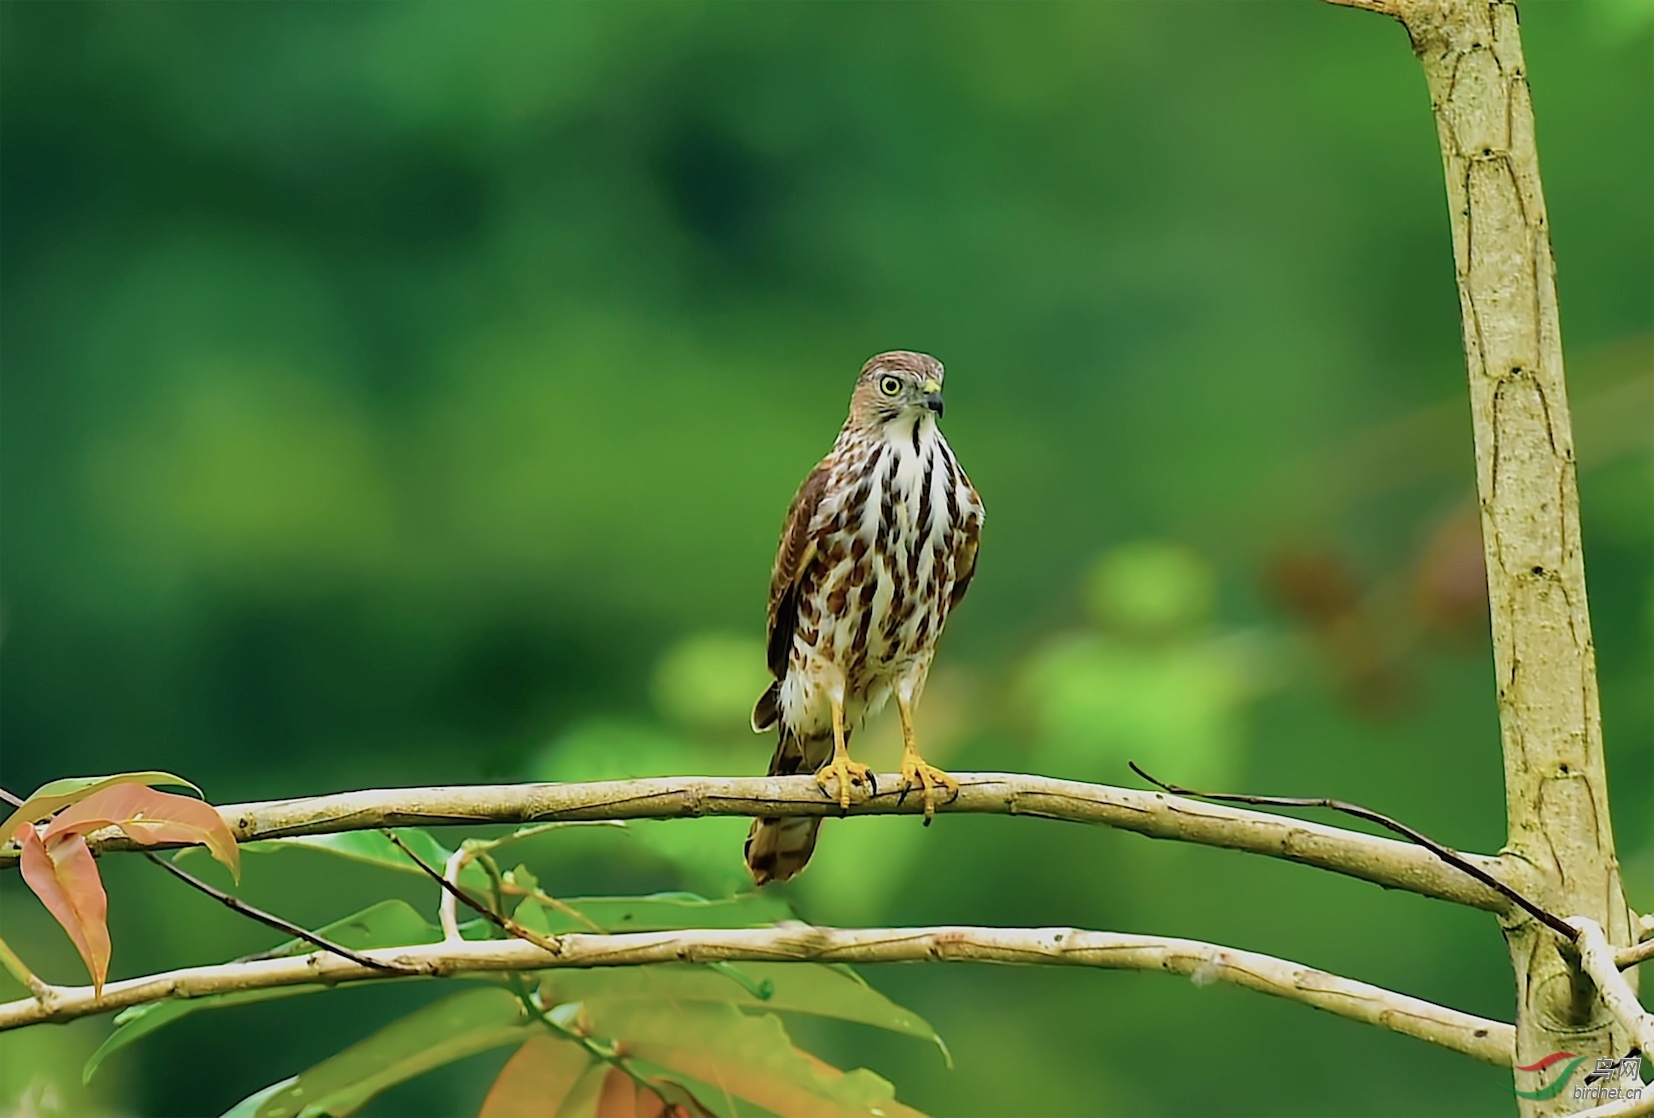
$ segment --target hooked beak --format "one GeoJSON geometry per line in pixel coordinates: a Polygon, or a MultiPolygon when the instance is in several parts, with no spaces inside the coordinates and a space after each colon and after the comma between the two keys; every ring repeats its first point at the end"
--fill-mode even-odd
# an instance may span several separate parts
{"type": "Polygon", "coordinates": [[[930,410],[939,418],[944,414],[944,401],[939,382],[933,379],[925,381],[921,387],[923,392],[922,399],[923,406],[930,410]]]}

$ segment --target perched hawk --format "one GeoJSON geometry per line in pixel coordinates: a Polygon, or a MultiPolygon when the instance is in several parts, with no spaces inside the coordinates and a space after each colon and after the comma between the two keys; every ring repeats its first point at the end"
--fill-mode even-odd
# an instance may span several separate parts
{"type": "MultiPolygon", "coordinates": [[[[938,786],[957,794],[957,782],[919,757],[912,721],[946,619],[965,594],[975,570],[984,507],[937,425],[943,411],[943,364],[926,354],[894,350],[872,358],[861,371],[844,425],[830,453],[808,474],[789,508],[772,574],[768,614],[768,665],[775,680],[758,700],[751,721],[757,733],[776,727],[779,740],[768,772],[773,776],[815,771],[819,785],[848,809],[851,785],[873,780],[869,767],[850,760],[847,748],[853,730],[894,696],[903,728],[903,790],[922,788],[927,825],[934,812],[938,786]]],[[[791,878],[803,868],[814,850],[819,818],[763,818],[755,821],[746,843],[746,860],[757,884],[791,878]]]]}

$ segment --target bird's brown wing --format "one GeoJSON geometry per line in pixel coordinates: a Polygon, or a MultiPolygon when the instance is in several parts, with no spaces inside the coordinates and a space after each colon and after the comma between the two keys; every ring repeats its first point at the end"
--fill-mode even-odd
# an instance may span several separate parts
{"type": "Polygon", "coordinates": [[[973,516],[966,521],[960,542],[954,553],[953,562],[955,578],[950,597],[949,610],[956,608],[965,597],[976,570],[981,524],[981,517],[973,516]]]}
{"type": "Polygon", "coordinates": [[[811,526],[830,475],[825,461],[815,467],[801,485],[788,511],[774,563],[769,593],[766,650],[768,666],[776,681],[760,698],[753,713],[752,723],[755,730],[768,729],[778,718],[779,684],[786,676],[797,619],[800,592],[818,550],[811,526]]]}
{"type": "Polygon", "coordinates": [[[801,585],[816,555],[816,543],[810,528],[826,486],[828,471],[824,462],[813,469],[801,485],[788,511],[772,570],[768,609],[767,658],[771,673],[779,680],[785,678],[795,626],[801,585]]]}

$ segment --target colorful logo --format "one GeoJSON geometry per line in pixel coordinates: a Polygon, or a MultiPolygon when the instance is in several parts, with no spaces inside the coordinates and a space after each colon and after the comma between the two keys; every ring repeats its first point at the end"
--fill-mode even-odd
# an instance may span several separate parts
{"type": "MultiPolygon", "coordinates": [[[[1634,1052],[1621,1059],[1601,1058],[1595,1061],[1595,1069],[1586,1076],[1583,1087],[1575,1088],[1574,1098],[1640,1098],[1642,1087],[1640,1075],[1641,1055],[1634,1052]],[[1623,1080],[1631,1082],[1629,1088],[1606,1088],[1598,1084],[1623,1080]]],[[[1525,1091],[1512,1088],[1513,1092],[1522,1098],[1539,1101],[1549,1100],[1561,1094],[1579,1067],[1588,1058],[1559,1050],[1530,1065],[1519,1065],[1514,1069],[1519,1072],[1540,1073],[1567,1060],[1562,1069],[1548,1085],[1534,1091],[1525,1091]]]]}
{"type": "Polygon", "coordinates": [[[1512,1088],[1514,1093],[1520,1097],[1532,1100],[1548,1100],[1560,1094],[1578,1067],[1587,1058],[1570,1052],[1555,1052],[1532,1064],[1515,1067],[1516,1072],[1542,1072],[1554,1065],[1565,1060],[1569,1061],[1566,1066],[1549,1085],[1536,1091],[1523,1091],[1512,1088]]]}

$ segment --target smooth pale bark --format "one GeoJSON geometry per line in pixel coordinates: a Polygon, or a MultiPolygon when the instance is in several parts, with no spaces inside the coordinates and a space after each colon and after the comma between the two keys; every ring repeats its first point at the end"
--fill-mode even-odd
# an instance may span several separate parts
{"type": "MultiPolygon", "coordinates": [[[[1476,471],[1487,571],[1507,801],[1508,853],[1531,867],[1523,890],[1550,912],[1583,915],[1600,923],[1611,943],[1624,947],[1635,941],[1611,829],[1596,676],[1581,545],[1574,449],[1564,378],[1554,266],[1516,5],[1505,0],[1332,0],[1392,16],[1403,24],[1426,77],[1443,157],[1474,427],[1476,471]]],[[[1623,1054],[1631,1040],[1580,968],[1576,951],[1554,932],[1515,912],[1504,919],[1517,991],[1517,1064],[1527,1064],[1561,1049],[1596,1058],[1623,1054]]],[[[1566,1090],[1551,1100],[1521,1100],[1522,1113],[1538,1117],[1581,1109],[1566,1090]]],[[[1518,1074],[1518,1087],[1532,1091],[1536,1076],[1518,1074]]]]}
{"type": "MultiPolygon", "coordinates": [[[[788,777],[668,777],[586,783],[491,785],[367,790],[287,800],[227,805],[217,808],[237,841],[392,827],[561,821],[692,818],[710,815],[763,816],[841,815],[837,801],[825,798],[812,776],[788,777]]],[[[1009,773],[958,773],[959,796],[937,806],[937,812],[1012,815],[1104,825],[1159,838],[1233,849],[1297,862],[1379,884],[1498,913],[1506,911],[1508,899],[1417,845],[1267,813],[1233,808],[1158,792],[1009,773]]],[[[856,791],[847,814],[922,814],[923,797],[899,795],[899,775],[879,775],[879,795],[856,791]]],[[[95,853],[134,849],[132,843],[113,828],[87,836],[95,853]]],[[[1512,868],[1497,858],[1465,853],[1465,860],[1508,886],[1512,868]]],[[[16,854],[0,853],[0,869],[16,862],[16,854]]]]}
{"type": "MultiPolygon", "coordinates": [[[[453,942],[363,951],[367,958],[406,970],[405,978],[479,972],[722,961],[882,963],[923,961],[1065,965],[1164,972],[1188,977],[1198,985],[1221,982],[1288,999],[1344,1017],[1424,1040],[1493,1064],[1509,1066],[1513,1044],[1513,1027],[1271,956],[1190,940],[1056,928],[1025,929],[969,927],[837,929],[794,924],[772,928],[559,936],[546,948],[521,939],[453,942]]],[[[310,955],[194,968],[110,983],[97,995],[90,987],[50,988],[45,996],[0,1004],[0,1030],[108,1012],[148,1002],[262,988],[387,980],[386,973],[336,955],[319,952],[310,955]]]]}

